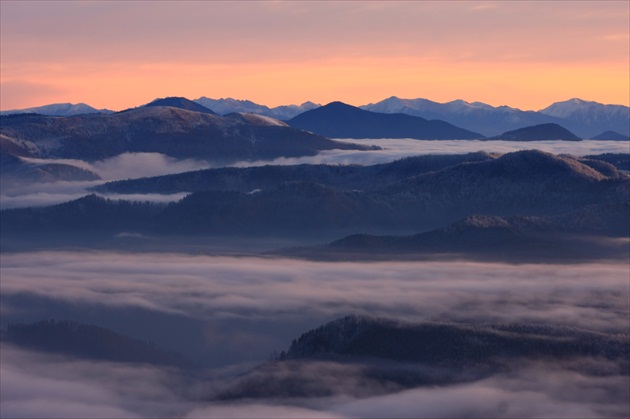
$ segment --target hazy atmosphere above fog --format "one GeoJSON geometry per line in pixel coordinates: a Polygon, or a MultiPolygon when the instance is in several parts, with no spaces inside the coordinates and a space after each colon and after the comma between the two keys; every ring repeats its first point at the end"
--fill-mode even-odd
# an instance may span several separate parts
{"type": "Polygon", "coordinates": [[[458,99],[537,110],[553,102],[576,97],[600,102],[628,105],[629,69],[628,3],[623,1],[448,1],[290,2],[276,1],[201,2],[123,2],[1,1],[1,14],[2,86],[1,110],[40,106],[47,103],[84,102],[99,108],[122,109],[165,96],[244,98],[270,106],[312,101],[324,104],[338,99],[359,106],[394,95],[408,98],[423,97],[442,102],[458,99]]]}

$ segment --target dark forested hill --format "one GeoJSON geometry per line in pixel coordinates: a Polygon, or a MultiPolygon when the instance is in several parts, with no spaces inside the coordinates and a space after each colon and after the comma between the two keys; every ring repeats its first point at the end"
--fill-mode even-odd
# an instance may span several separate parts
{"type": "Polygon", "coordinates": [[[624,359],[630,354],[628,336],[612,336],[575,329],[528,325],[470,325],[431,323],[418,324],[397,322],[383,319],[350,316],[332,322],[303,334],[292,343],[285,356],[289,359],[341,356],[370,357],[435,364],[464,365],[501,358],[515,358],[532,355],[558,357],[569,357],[573,355],[598,355],[615,359],[624,359]]]}
{"type": "Polygon", "coordinates": [[[585,376],[602,377],[628,374],[629,341],[627,335],[617,335],[552,325],[522,324],[469,324],[422,322],[404,322],[388,319],[357,316],[348,316],[323,325],[305,333],[293,341],[288,350],[280,354],[279,359],[256,368],[232,381],[219,395],[219,399],[276,397],[289,398],[317,395],[321,397],[342,394],[358,397],[368,394],[385,394],[415,387],[444,385],[477,381],[500,373],[512,374],[535,363],[546,368],[567,368],[573,372],[578,371],[585,376]],[[327,379],[318,379],[322,373],[327,379]]]}
{"type": "Polygon", "coordinates": [[[386,114],[368,111],[339,102],[333,102],[327,105],[305,112],[289,120],[289,125],[332,138],[407,138],[433,140],[460,139],[472,139],[483,138],[480,134],[460,128],[440,120],[427,120],[423,118],[402,114],[386,114]]]}

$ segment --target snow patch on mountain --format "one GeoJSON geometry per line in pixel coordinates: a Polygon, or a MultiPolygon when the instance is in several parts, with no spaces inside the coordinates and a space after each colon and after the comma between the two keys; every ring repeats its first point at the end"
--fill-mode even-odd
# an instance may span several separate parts
{"type": "Polygon", "coordinates": [[[111,110],[103,109],[99,110],[84,103],[73,104],[71,103],[58,103],[56,104],[52,104],[36,107],[21,109],[1,111],[0,115],[20,114],[27,113],[34,113],[51,116],[70,116],[94,113],[111,113],[111,110]]]}

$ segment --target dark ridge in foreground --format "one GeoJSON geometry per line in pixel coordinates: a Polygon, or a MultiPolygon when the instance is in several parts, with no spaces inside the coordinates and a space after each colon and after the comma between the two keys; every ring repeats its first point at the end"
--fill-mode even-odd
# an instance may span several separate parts
{"type": "Polygon", "coordinates": [[[293,340],[287,352],[282,351],[276,361],[267,363],[234,380],[218,395],[217,399],[323,397],[344,394],[355,398],[395,392],[414,387],[449,385],[476,381],[498,374],[510,374],[534,364],[548,368],[565,368],[587,376],[628,376],[629,335],[608,334],[563,326],[528,324],[469,324],[424,322],[420,323],[407,323],[389,319],[349,316],[331,322],[305,333],[293,340]]]}
{"type": "Polygon", "coordinates": [[[472,363],[492,361],[498,358],[541,357],[599,356],[609,359],[627,360],[630,353],[628,335],[612,336],[601,333],[560,327],[519,324],[497,325],[470,325],[433,323],[413,324],[384,319],[349,316],[311,330],[293,341],[283,358],[290,359],[317,358],[342,356],[382,358],[406,362],[416,362],[465,366],[472,363]]]}
{"type": "Polygon", "coordinates": [[[98,326],[68,321],[57,321],[53,319],[27,324],[9,324],[7,331],[2,334],[2,341],[30,349],[45,352],[69,355],[87,359],[123,362],[144,363],[159,365],[190,366],[190,362],[181,355],[177,353],[166,352],[146,342],[126,336],[98,326]]]}

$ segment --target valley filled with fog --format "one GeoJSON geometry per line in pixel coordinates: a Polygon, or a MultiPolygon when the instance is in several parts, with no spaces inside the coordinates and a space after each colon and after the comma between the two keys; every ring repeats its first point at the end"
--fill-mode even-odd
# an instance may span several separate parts
{"type": "Polygon", "coordinates": [[[404,417],[621,417],[629,415],[628,322],[630,297],[626,203],[625,141],[515,141],[362,139],[341,141],[362,148],[323,150],[311,156],[242,160],[227,165],[191,158],[176,158],[157,153],[127,153],[101,160],[22,158],[25,165],[68,165],[96,174],[101,180],[34,181],[17,177],[3,179],[1,201],[4,212],[1,296],[2,357],[0,378],[3,417],[139,417],[276,417],[299,418],[404,417]],[[396,232],[398,218],[409,233],[444,227],[410,239],[357,234],[343,240],[340,232],[396,232]],[[582,157],[619,153],[621,165],[582,157]],[[387,213],[387,199],[409,212],[387,213]],[[234,167],[233,171],[206,172],[206,168],[234,167]],[[459,197],[475,207],[460,209],[459,197]],[[449,224],[468,213],[474,214],[458,224],[449,224]],[[501,156],[523,149],[539,151],[501,156]],[[43,216],[30,218],[41,206],[43,216]],[[181,173],[183,178],[159,176],[181,173]],[[511,211],[526,215],[510,218],[511,211]],[[260,172],[244,170],[265,166],[260,172]],[[432,224],[421,224],[430,215],[432,224]]]}
{"type": "MultiPolygon", "coordinates": [[[[139,363],[123,363],[36,352],[3,343],[1,372],[3,417],[45,416],[48,408],[65,417],[135,417],[158,416],[201,417],[479,417],[579,417],[616,416],[628,414],[628,375],[623,373],[627,360],[594,356],[561,360],[505,358],[508,366],[450,385],[405,388],[377,380],[365,380],[361,372],[368,363],[310,359],[300,360],[298,366],[279,363],[270,379],[264,369],[257,372],[262,383],[286,374],[285,385],[300,379],[315,380],[329,391],[323,395],[290,397],[281,392],[267,397],[220,397],[229,389],[238,385],[239,376],[287,349],[301,333],[325,323],[349,315],[389,318],[410,323],[496,325],[522,324],[561,330],[585,330],[603,336],[625,336],[627,346],[629,284],[627,263],[574,264],[493,264],[462,261],[438,262],[313,262],[265,257],[222,257],[175,254],[132,254],[89,252],[43,252],[4,254],[2,261],[2,325],[46,319],[69,319],[108,328],[182,354],[197,365],[193,370],[139,363]]],[[[396,368],[419,368],[413,364],[400,364],[396,368]]]]}
{"type": "Polygon", "coordinates": [[[630,136],[628,4],[618,1],[291,1],[0,1],[0,419],[105,419],[116,418],[247,419],[630,418],[630,136]]]}

